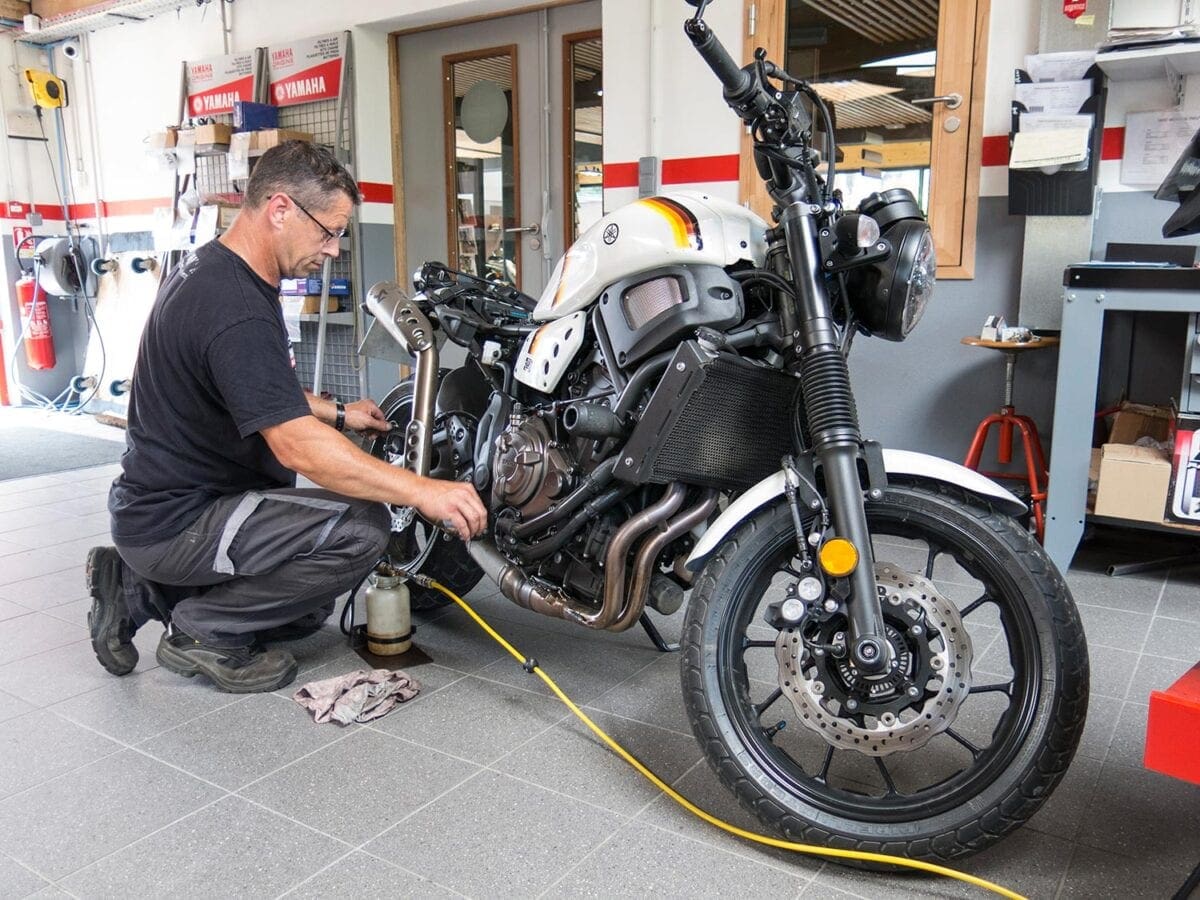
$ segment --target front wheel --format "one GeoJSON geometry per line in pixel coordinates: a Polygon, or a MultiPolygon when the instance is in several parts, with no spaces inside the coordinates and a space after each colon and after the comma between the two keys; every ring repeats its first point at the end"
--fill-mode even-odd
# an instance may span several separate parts
{"type": "Polygon", "coordinates": [[[1064,775],[1083,729],[1088,693],[1088,664],[1084,634],[1069,590],[1043,551],[1015,522],[962,491],[943,485],[894,485],[866,506],[886,633],[895,651],[895,665],[881,676],[858,673],[845,654],[848,624],[838,601],[810,603],[800,621],[780,620],[780,602],[795,595],[800,573],[791,510],[782,502],[759,512],[722,544],[699,576],[685,624],[681,680],[692,727],[717,775],[764,824],[791,840],[938,861],[962,857],[987,847],[1029,819],[1064,775]]]}

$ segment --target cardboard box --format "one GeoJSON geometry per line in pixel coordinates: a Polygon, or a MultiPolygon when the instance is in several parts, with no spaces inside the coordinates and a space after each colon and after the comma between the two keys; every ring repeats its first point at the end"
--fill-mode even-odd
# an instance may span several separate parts
{"type": "Polygon", "coordinates": [[[1159,442],[1167,442],[1170,438],[1174,418],[1171,409],[1167,407],[1125,402],[1114,416],[1108,442],[1119,444],[1134,444],[1140,437],[1147,436],[1159,442]]]}
{"type": "Polygon", "coordinates": [[[228,146],[232,133],[232,126],[222,123],[213,123],[195,127],[195,146],[228,146]]]}
{"type": "Polygon", "coordinates": [[[311,133],[282,129],[266,129],[253,133],[252,150],[263,151],[289,140],[298,140],[310,142],[314,139],[311,133]]]}
{"type": "Polygon", "coordinates": [[[152,149],[159,150],[170,149],[175,147],[177,143],[178,133],[178,128],[171,126],[162,131],[151,133],[147,140],[148,146],[152,149]]]}
{"type": "MultiPolygon", "coordinates": [[[[305,296],[301,309],[301,314],[315,314],[320,312],[320,296],[310,296],[305,296]]],[[[336,297],[331,296],[327,299],[326,308],[328,312],[338,312],[338,302],[336,297]]]]}
{"type": "Polygon", "coordinates": [[[1167,454],[1152,447],[1142,447],[1131,444],[1109,443],[1102,447],[1099,483],[1094,511],[1096,515],[1124,519],[1161,523],[1164,518],[1164,511],[1172,467],[1167,454]]]}

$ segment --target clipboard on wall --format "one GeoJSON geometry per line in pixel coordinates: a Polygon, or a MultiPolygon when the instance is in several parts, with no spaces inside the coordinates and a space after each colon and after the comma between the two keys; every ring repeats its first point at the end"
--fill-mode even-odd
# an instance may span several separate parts
{"type": "MultiPolygon", "coordinates": [[[[1014,215],[1075,216],[1092,215],[1094,193],[1103,139],[1103,117],[1106,95],[1103,72],[1094,64],[1088,68],[1083,80],[1091,82],[1091,93],[1078,108],[1076,114],[1090,116],[1092,121],[1088,142],[1087,164],[1080,166],[1065,166],[1052,173],[1039,169],[1009,169],[1009,214],[1014,215]]],[[[1031,112],[1026,104],[1014,100],[1011,105],[1011,127],[1009,137],[1009,148],[1011,153],[1016,134],[1020,133],[1022,116],[1031,112]]],[[[1023,69],[1015,69],[1015,84],[1033,84],[1031,77],[1023,69]]]]}

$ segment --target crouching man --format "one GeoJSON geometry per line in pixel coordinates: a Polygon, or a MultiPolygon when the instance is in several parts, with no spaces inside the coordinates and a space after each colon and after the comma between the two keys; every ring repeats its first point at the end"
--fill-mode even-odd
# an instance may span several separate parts
{"type": "Polygon", "coordinates": [[[375,459],[347,439],[342,431],[385,431],[390,425],[370,399],[344,405],[305,394],[292,366],[279,297],[280,278],[306,276],[319,269],[325,256],[336,257],[359,192],[351,176],[328,151],[307,143],[288,141],[262,156],[247,186],[242,211],[226,234],[199,249],[163,282],[139,345],[128,416],[127,449],[108,501],[116,547],[96,547],[89,553],[86,578],[93,601],[89,622],[93,650],[104,668],[119,676],[134,670],[139,654],[131,639],[138,627],[154,617],[169,623],[155,654],[161,666],[182,675],[206,674],[221,691],[268,692],[291,682],[298,666],[289,652],[261,647],[255,635],[326,616],[335,598],[358,582],[378,560],[389,539],[390,519],[383,502],[412,507],[466,539],[484,529],[487,514],[472,485],[423,478],[375,459]],[[295,472],[324,489],[296,489],[295,472]]]}

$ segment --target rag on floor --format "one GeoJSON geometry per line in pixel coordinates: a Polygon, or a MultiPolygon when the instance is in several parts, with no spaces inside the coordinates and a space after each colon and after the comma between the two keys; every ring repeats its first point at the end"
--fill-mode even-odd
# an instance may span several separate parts
{"type": "Polygon", "coordinates": [[[385,715],[401,703],[419,694],[420,684],[402,671],[382,669],[361,669],[347,674],[305,684],[293,694],[293,699],[312,713],[314,720],[318,724],[333,721],[343,725],[369,722],[385,715]]]}

